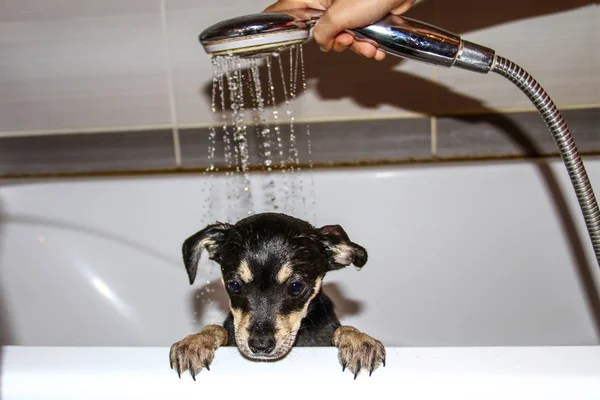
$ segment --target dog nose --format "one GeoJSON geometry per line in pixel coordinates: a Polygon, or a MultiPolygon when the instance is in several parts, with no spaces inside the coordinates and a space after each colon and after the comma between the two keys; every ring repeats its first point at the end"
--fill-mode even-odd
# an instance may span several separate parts
{"type": "Polygon", "coordinates": [[[270,336],[256,336],[258,337],[253,337],[249,339],[248,344],[251,351],[256,354],[259,353],[264,353],[269,354],[274,350],[275,346],[275,339],[270,336]]]}

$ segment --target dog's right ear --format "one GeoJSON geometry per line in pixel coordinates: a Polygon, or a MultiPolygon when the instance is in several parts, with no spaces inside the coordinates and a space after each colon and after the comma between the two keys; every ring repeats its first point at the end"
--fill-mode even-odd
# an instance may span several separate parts
{"type": "Polygon", "coordinates": [[[208,253],[209,259],[213,260],[220,264],[221,258],[220,249],[225,237],[231,226],[230,224],[221,223],[217,223],[208,226],[195,234],[184,241],[182,248],[184,264],[189,278],[190,284],[193,284],[196,277],[198,265],[202,250],[206,249],[208,253]]]}
{"type": "Polygon", "coordinates": [[[367,251],[361,246],[351,241],[342,227],[338,225],[328,225],[318,229],[322,237],[322,243],[324,244],[329,257],[329,262],[330,270],[336,270],[352,264],[358,268],[362,268],[366,264],[368,257],[367,251]]]}

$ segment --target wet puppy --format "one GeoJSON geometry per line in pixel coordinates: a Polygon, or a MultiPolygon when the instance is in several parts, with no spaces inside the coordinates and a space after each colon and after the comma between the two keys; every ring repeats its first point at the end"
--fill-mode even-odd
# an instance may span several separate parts
{"type": "Polygon", "coordinates": [[[284,214],[264,213],[245,218],[234,225],[219,223],[208,226],[185,241],[183,245],[183,256],[190,283],[194,282],[201,253],[205,249],[210,259],[216,261],[221,267],[222,279],[229,297],[230,312],[223,325],[210,325],[174,344],[170,350],[170,364],[180,374],[188,369],[194,380],[202,368],[209,370],[216,350],[221,346],[237,346],[242,355],[252,360],[263,361],[280,359],[288,354],[293,346],[335,346],[339,349],[338,358],[344,370],[348,368],[356,377],[362,369],[371,372],[385,362],[385,350],[382,343],[350,326],[342,326],[335,314],[333,303],[320,289],[326,272],[340,269],[352,264],[360,268],[367,262],[367,250],[349,239],[343,228],[335,224],[316,229],[308,223],[284,214]]]}

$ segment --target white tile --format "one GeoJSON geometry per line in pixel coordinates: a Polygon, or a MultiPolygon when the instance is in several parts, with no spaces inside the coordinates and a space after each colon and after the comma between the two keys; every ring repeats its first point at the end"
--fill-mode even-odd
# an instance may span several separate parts
{"type": "MultiPolygon", "coordinates": [[[[495,49],[497,54],[516,62],[534,76],[559,106],[600,104],[600,51],[600,6],[589,5],[571,10],[518,20],[476,31],[461,32],[463,38],[495,49]]],[[[438,111],[447,112],[466,112],[484,109],[524,109],[532,108],[530,101],[510,82],[496,74],[482,75],[456,69],[440,69],[438,73],[440,87],[437,97],[438,101],[438,111]]],[[[477,18],[477,10],[471,10],[473,18],[477,18]]]]}
{"type": "Polygon", "coordinates": [[[170,124],[165,68],[165,54],[161,33],[159,3],[134,1],[104,3],[94,0],[83,6],[78,2],[70,9],[63,0],[60,8],[43,15],[43,2],[27,1],[20,10],[14,2],[2,6],[12,12],[12,17],[4,14],[0,26],[0,132],[156,125],[170,124]],[[111,13],[109,5],[114,3],[116,8],[111,13]],[[61,8],[65,13],[61,19],[59,14],[61,8]],[[140,6],[136,12],[135,4],[140,6]]]}

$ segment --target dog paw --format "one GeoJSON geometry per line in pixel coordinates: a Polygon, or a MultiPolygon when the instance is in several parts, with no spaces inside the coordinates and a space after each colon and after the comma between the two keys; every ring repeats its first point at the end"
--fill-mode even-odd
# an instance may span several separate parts
{"type": "Polygon", "coordinates": [[[189,371],[195,382],[196,376],[203,367],[210,371],[210,365],[213,360],[215,351],[221,346],[227,344],[227,332],[222,326],[216,325],[209,325],[196,334],[190,335],[171,346],[169,356],[171,369],[175,369],[180,377],[182,372],[189,371]]]}
{"type": "Polygon", "coordinates": [[[369,377],[371,373],[381,365],[385,366],[386,351],[382,343],[350,326],[341,326],[334,332],[333,339],[333,345],[338,348],[338,358],[343,370],[347,368],[354,374],[354,380],[362,370],[369,371],[369,377]]]}

